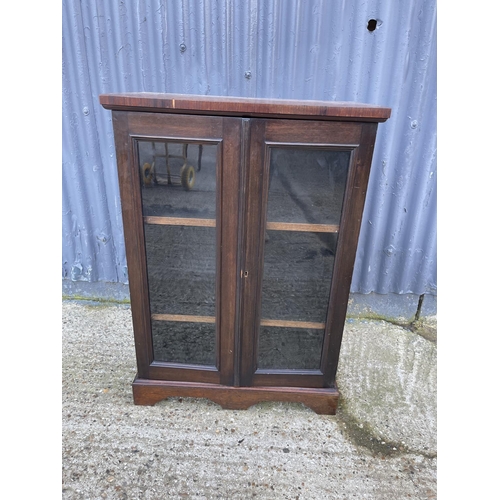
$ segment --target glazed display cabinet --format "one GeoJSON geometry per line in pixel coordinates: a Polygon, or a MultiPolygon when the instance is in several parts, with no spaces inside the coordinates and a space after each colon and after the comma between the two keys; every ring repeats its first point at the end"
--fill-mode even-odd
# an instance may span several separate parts
{"type": "Polygon", "coordinates": [[[132,385],[135,404],[152,404],[171,396],[208,398],[225,408],[243,409],[262,401],[301,402],[321,414],[335,414],[339,393],[335,381],[351,281],[377,127],[391,115],[388,108],[350,103],[272,100],[142,93],[100,95],[100,103],[112,112],[122,210],[138,373],[132,385]]]}

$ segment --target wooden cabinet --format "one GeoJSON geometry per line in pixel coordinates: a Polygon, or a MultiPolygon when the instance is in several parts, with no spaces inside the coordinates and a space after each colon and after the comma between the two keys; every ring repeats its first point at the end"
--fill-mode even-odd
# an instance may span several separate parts
{"type": "Polygon", "coordinates": [[[339,394],[335,380],[355,256],[377,127],[391,115],[388,108],[348,103],[270,100],[142,93],[100,95],[102,106],[112,110],[138,372],[132,386],[135,404],[151,404],[170,396],[202,397],[211,399],[226,408],[241,409],[268,400],[301,402],[319,413],[335,414],[339,394]]]}

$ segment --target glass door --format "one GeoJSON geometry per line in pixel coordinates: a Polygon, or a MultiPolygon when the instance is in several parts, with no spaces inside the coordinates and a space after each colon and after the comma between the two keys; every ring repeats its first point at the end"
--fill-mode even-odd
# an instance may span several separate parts
{"type": "Polygon", "coordinates": [[[237,226],[239,203],[240,120],[235,118],[157,114],[153,113],[118,114],[115,123],[123,215],[138,370],[138,378],[227,384],[232,385],[234,377],[237,259],[237,226]]]}
{"type": "Polygon", "coordinates": [[[246,203],[246,231],[243,291],[242,385],[326,387],[332,382],[326,372],[333,337],[340,334],[333,317],[335,298],[348,293],[342,279],[337,279],[335,269],[341,267],[345,257],[337,257],[342,230],[349,231],[349,222],[345,215],[346,196],[354,158],[359,142],[359,124],[340,124],[320,122],[303,123],[284,120],[252,120],[249,170],[247,176],[249,187],[246,203]]]}
{"type": "Polygon", "coordinates": [[[220,153],[218,144],[185,142],[157,138],[138,140],[138,164],[141,184],[141,193],[152,333],[153,357],[156,362],[211,367],[215,368],[217,363],[216,311],[218,306],[217,291],[217,250],[218,246],[217,227],[217,181],[220,162],[220,153]]]}

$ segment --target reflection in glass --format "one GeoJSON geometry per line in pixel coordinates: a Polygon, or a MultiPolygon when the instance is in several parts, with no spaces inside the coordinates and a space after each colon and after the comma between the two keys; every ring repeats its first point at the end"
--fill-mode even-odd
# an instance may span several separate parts
{"type": "Polygon", "coordinates": [[[270,183],[268,199],[267,221],[321,224],[339,224],[350,156],[350,151],[343,151],[288,148],[271,148],[270,183]]]}
{"type": "Polygon", "coordinates": [[[216,166],[217,146],[209,144],[187,144],[171,142],[154,142],[140,140],[138,144],[139,158],[139,172],[142,190],[143,215],[150,216],[180,217],[210,219],[216,219],[216,166]]]}
{"type": "Polygon", "coordinates": [[[258,368],[263,369],[319,369],[322,349],[324,330],[318,329],[312,329],[269,327],[261,327],[259,341],[258,360],[258,368]]]}
{"type": "Polygon", "coordinates": [[[325,321],[333,269],[336,235],[331,233],[296,232],[291,231],[267,231],[265,247],[261,318],[321,322],[325,321]]]}
{"type": "Polygon", "coordinates": [[[204,323],[171,322],[165,321],[152,321],[154,359],[158,361],[187,364],[215,366],[216,362],[215,350],[215,324],[204,323]]]}
{"type": "Polygon", "coordinates": [[[147,260],[147,268],[150,296],[150,308],[152,314],[160,313],[205,316],[215,316],[216,273],[215,228],[159,225],[144,224],[147,260]]]}

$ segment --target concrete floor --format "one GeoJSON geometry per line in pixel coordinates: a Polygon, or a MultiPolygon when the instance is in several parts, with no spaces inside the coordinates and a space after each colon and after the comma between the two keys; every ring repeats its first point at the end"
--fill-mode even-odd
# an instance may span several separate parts
{"type": "Polygon", "coordinates": [[[245,411],[224,410],[208,400],[168,399],[152,407],[134,406],[130,383],[136,374],[130,307],[66,301],[62,304],[63,326],[62,478],[64,499],[182,499],[186,498],[257,499],[436,499],[436,367],[435,320],[427,320],[420,331],[424,334],[382,321],[347,319],[337,382],[342,396],[337,416],[319,416],[302,405],[278,403],[259,404],[245,411]]]}

